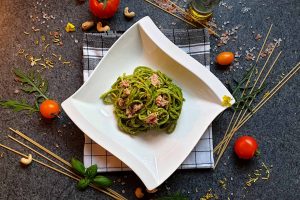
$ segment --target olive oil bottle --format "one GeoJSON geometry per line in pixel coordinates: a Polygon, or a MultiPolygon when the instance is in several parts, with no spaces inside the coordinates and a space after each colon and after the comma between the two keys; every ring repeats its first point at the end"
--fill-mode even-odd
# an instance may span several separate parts
{"type": "Polygon", "coordinates": [[[217,4],[221,1],[219,0],[192,0],[189,7],[189,12],[191,16],[194,20],[201,21],[206,20],[212,16],[212,14],[214,6],[219,5],[217,4]]]}

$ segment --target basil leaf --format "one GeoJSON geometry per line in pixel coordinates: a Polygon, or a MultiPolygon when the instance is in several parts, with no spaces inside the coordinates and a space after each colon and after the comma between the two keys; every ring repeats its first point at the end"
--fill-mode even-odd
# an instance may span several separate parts
{"type": "Polygon", "coordinates": [[[93,179],[93,183],[98,186],[103,187],[107,187],[111,186],[113,182],[112,181],[112,180],[104,176],[97,176],[93,179]]]}
{"type": "Polygon", "coordinates": [[[87,168],[85,174],[84,173],[85,177],[87,177],[88,179],[92,179],[96,176],[97,172],[97,168],[98,170],[96,163],[95,165],[91,165],[91,166],[87,168]]]}
{"type": "Polygon", "coordinates": [[[71,159],[71,164],[74,170],[80,174],[80,175],[84,175],[86,170],[83,163],[80,161],[74,158],[71,159]]]}
{"type": "Polygon", "coordinates": [[[83,179],[82,179],[77,183],[77,187],[79,190],[83,190],[87,188],[89,185],[91,181],[89,179],[85,178],[83,179]]]}

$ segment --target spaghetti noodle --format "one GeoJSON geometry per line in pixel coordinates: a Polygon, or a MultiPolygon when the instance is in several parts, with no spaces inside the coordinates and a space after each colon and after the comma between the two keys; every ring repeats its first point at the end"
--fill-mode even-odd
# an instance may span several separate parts
{"type": "Polygon", "coordinates": [[[176,124],[181,112],[184,99],[180,88],[173,83],[171,79],[160,71],[156,71],[144,66],[138,66],[132,75],[128,75],[124,74],[118,78],[109,91],[101,95],[101,98],[105,104],[113,104],[114,108],[114,112],[120,129],[128,134],[135,135],[141,132],[153,129],[157,129],[166,130],[167,133],[172,133],[176,126],[176,124]]]}

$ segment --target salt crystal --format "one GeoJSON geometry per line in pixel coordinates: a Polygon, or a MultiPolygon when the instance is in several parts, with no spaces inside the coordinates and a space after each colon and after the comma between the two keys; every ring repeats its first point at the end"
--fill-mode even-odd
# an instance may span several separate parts
{"type": "Polygon", "coordinates": [[[252,9],[249,7],[243,7],[241,10],[242,13],[246,13],[250,11],[252,9]]]}

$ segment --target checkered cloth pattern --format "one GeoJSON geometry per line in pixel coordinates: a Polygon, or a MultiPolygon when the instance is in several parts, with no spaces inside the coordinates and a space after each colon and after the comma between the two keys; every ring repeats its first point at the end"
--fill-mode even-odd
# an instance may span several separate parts
{"type": "MultiPolygon", "coordinates": [[[[210,48],[209,35],[205,30],[199,29],[191,29],[186,30],[180,29],[164,29],[162,31],[166,36],[169,39],[176,45],[185,52],[190,55],[206,67],[210,68],[210,48]]],[[[123,33],[123,31],[112,31],[105,33],[85,33],[83,41],[83,75],[84,81],[87,81],[89,77],[99,62],[107,52],[112,45],[123,33]]],[[[90,139],[87,135],[85,135],[84,156],[84,165],[87,167],[93,164],[97,164],[100,171],[104,172],[115,171],[127,171],[131,169],[120,160],[90,139]]],[[[214,166],[213,153],[212,128],[210,125],[195,147],[185,160],[178,169],[212,168],[214,166]]]]}

